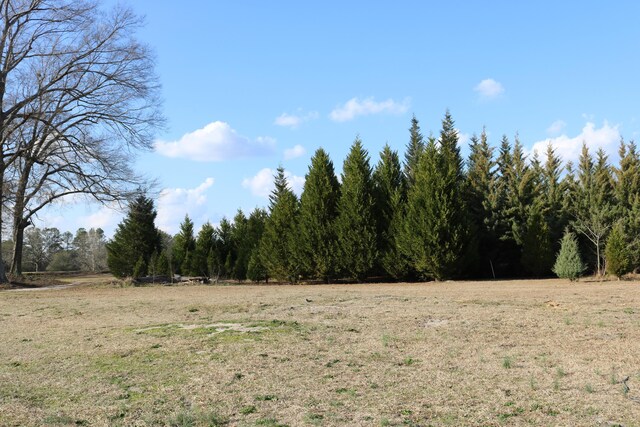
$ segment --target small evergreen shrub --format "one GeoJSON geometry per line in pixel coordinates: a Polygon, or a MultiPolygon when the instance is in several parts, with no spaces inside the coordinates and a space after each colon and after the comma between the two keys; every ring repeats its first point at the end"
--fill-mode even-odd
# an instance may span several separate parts
{"type": "Polygon", "coordinates": [[[577,240],[575,235],[569,231],[565,231],[564,235],[561,242],[561,247],[554,266],[553,271],[559,278],[567,278],[571,281],[577,280],[584,272],[586,268],[580,254],[577,240]]]}

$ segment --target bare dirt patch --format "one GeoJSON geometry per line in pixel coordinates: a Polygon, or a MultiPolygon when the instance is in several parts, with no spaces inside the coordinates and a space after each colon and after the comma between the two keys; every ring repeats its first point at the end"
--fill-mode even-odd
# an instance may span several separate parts
{"type": "Polygon", "coordinates": [[[640,282],[570,283],[558,280],[525,281],[296,286],[204,286],[117,288],[106,284],[32,293],[0,292],[0,425],[240,425],[324,425],[331,426],[354,425],[637,425],[640,418],[640,282]]]}

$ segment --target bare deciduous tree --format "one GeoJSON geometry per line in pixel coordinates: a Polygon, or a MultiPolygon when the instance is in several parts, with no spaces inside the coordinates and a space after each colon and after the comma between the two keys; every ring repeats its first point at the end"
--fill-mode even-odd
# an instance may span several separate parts
{"type": "MultiPolygon", "coordinates": [[[[0,209],[8,203],[12,208],[14,240],[18,241],[26,222],[44,206],[69,194],[88,194],[101,201],[121,200],[131,194],[132,189],[143,181],[130,170],[130,155],[135,149],[150,149],[154,133],[164,120],[159,111],[158,86],[151,52],[132,37],[141,22],[129,9],[117,6],[108,12],[103,11],[97,2],[85,0],[0,0],[0,134],[0,209]],[[6,194],[7,188],[13,188],[12,194],[6,194]],[[12,185],[5,185],[11,179],[12,185]]],[[[7,281],[0,261],[0,282],[7,281]]]]}

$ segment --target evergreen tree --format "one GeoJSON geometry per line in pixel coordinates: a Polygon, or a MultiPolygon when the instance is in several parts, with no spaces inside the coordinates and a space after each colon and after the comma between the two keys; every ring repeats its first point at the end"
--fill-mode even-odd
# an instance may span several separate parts
{"type": "Polygon", "coordinates": [[[630,254],[631,270],[636,270],[640,265],[640,195],[634,195],[630,208],[626,211],[621,220],[623,223],[625,232],[625,236],[630,254]]]}
{"type": "Polygon", "coordinates": [[[625,274],[629,273],[632,269],[632,262],[631,255],[625,233],[623,221],[618,221],[613,227],[607,241],[605,249],[606,265],[607,272],[617,277],[618,279],[625,274]]]}
{"type": "Polygon", "coordinates": [[[567,278],[573,281],[579,278],[583,273],[586,267],[582,261],[577,240],[575,235],[567,230],[566,230],[562,240],[561,245],[553,270],[556,275],[561,278],[567,278]]]}
{"type": "Polygon", "coordinates": [[[147,272],[147,264],[143,256],[140,256],[134,267],[132,277],[136,279],[146,276],[147,272]]]}
{"type": "Polygon", "coordinates": [[[439,280],[459,276],[465,267],[465,261],[471,249],[469,244],[470,236],[466,207],[463,198],[463,188],[462,161],[459,153],[457,132],[448,110],[443,121],[438,148],[435,140],[431,139],[419,161],[414,185],[409,191],[407,206],[407,213],[403,231],[402,248],[418,273],[426,278],[430,277],[439,280]]]}
{"type": "Polygon", "coordinates": [[[499,237],[496,232],[497,226],[494,213],[498,204],[497,194],[494,190],[496,182],[496,162],[493,158],[493,148],[489,146],[484,128],[479,139],[475,134],[471,138],[470,149],[465,186],[465,200],[469,210],[470,220],[475,231],[479,254],[477,272],[483,276],[491,276],[495,274],[493,265],[499,251],[499,237]]]}
{"type": "Polygon", "coordinates": [[[216,239],[215,228],[208,222],[201,227],[195,242],[195,249],[193,253],[192,270],[195,275],[211,277],[208,262],[209,255],[213,253],[216,249],[216,239]]]}
{"type": "Polygon", "coordinates": [[[298,242],[298,257],[305,273],[314,278],[328,281],[338,273],[337,268],[339,262],[338,247],[336,231],[336,220],[338,213],[338,202],[340,195],[340,185],[335,174],[333,163],[326,152],[320,147],[312,157],[300,202],[300,208],[298,242]]]}
{"type": "Polygon", "coordinates": [[[489,204],[491,208],[487,221],[488,227],[497,238],[498,242],[494,248],[495,260],[490,266],[495,270],[495,274],[499,276],[510,276],[518,272],[519,254],[519,247],[513,236],[512,228],[511,211],[509,202],[512,198],[508,196],[512,185],[511,181],[513,176],[511,172],[512,164],[512,147],[507,136],[503,134],[496,163],[497,167],[489,194],[489,204]]]}
{"type": "Polygon", "coordinates": [[[623,214],[630,209],[635,199],[640,193],[640,157],[637,151],[637,147],[632,140],[628,145],[621,139],[619,151],[620,160],[619,167],[615,169],[615,194],[617,206],[622,210],[623,214]]]}
{"type": "Polygon", "coordinates": [[[246,279],[247,268],[251,251],[251,245],[248,239],[248,221],[242,210],[239,209],[234,218],[232,233],[232,239],[234,243],[234,251],[236,255],[232,269],[232,275],[234,279],[242,281],[246,279]]]}
{"type": "Polygon", "coordinates": [[[527,227],[523,239],[522,259],[521,262],[526,272],[535,276],[542,276],[548,274],[553,266],[554,262],[554,255],[551,237],[548,224],[543,214],[540,204],[536,203],[530,208],[527,220],[527,227]]]}
{"type": "MultiPolygon", "coordinates": [[[[251,259],[255,258],[254,263],[258,263],[253,268],[260,267],[261,271],[265,269],[259,262],[259,246],[264,230],[268,215],[264,209],[256,208],[249,216],[246,225],[246,231],[244,239],[240,245],[240,252],[239,259],[243,260],[243,267],[246,272],[246,278],[253,280],[249,275],[249,267],[251,263],[251,259]]],[[[266,273],[264,273],[265,279],[266,277],[266,273]]]]}
{"type": "Polygon", "coordinates": [[[160,275],[169,276],[171,275],[170,264],[165,251],[162,251],[158,257],[157,259],[156,270],[156,274],[160,275]]]}
{"type": "Polygon", "coordinates": [[[424,150],[425,144],[420,129],[419,123],[414,114],[411,121],[410,134],[410,139],[406,149],[404,167],[404,172],[408,185],[411,186],[415,181],[415,173],[420,156],[424,150]]]}
{"type": "Polygon", "coordinates": [[[549,233],[553,248],[553,253],[557,252],[564,228],[568,225],[569,218],[563,207],[563,203],[565,195],[561,180],[561,175],[564,169],[561,160],[556,154],[551,144],[548,143],[546,153],[546,161],[544,166],[540,197],[543,202],[543,214],[549,227],[549,233]]]}
{"type": "Polygon", "coordinates": [[[216,249],[214,252],[215,260],[214,264],[221,278],[228,278],[232,276],[232,268],[235,258],[233,236],[233,227],[230,221],[225,217],[223,217],[216,231],[216,235],[218,236],[216,249]]]}
{"type": "Polygon", "coordinates": [[[616,214],[613,203],[613,183],[611,169],[607,162],[607,157],[603,150],[598,150],[597,161],[593,162],[586,145],[583,145],[580,161],[578,201],[573,226],[585,238],[585,244],[591,247],[596,274],[599,276],[603,274],[604,260],[604,248],[607,236],[616,218],[616,214]]]}
{"type": "Polygon", "coordinates": [[[511,158],[511,165],[507,170],[507,218],[510,226],[506,236],[518,245],[518,252],[521,253],[524,233],[526,229],[526,225],[528,214],[528,208],[534,201],[536,185],[536,175],[538,175],[539,168],[531,168],[527,165],[526,158],[523,147],[516,135],[516,137],[511,158]]]}
{"type": "Polygon", "coordinates": [[[287,281],[292,282],[296,281],[301,270],[297,263],[295,252],[296,233],[297,229],[296,224],[299,206],[297,198],[288,185],[283,167],[279,166],[275,178],[275,187],[270,196],[269,217],[266,222],[260,245],[260,261],[267,271],[268,277],[272,277],[280,281],[287,281]]]}
{"type": "Polygon", "coordinates": [[[380,155],[380,159],[373,173],[376,219],[377,217],[377,228],[379,259],[380,267],[388,274],[397,279],[406,276],[408,272],[408,262],[399,249],[398,240],[401,229],[406,198],[406,181],[400,164],[399,155],[386,144],[380,155]]]}
{"type": "Polygon", "coordinates": [[[374,198],[372,176],[368,153],[363,147],[360,139],[356,138],[344,163],[343,167],[341,192],[338,205],[337,232],[341,262],[343,270],[348,277],[358,280],[363,280],[371,271],[377,256],[376,248],[377,244],[376,228],[377,228],[374,210],[374,198]]]}
{"type": "Polygon", "coordinates": [[[254,251],[251,255],[249,261],[247,271],[247,278],[250,280],[255,282],[266,281],[268,278],[266,269],[262,263],[258,251],[254,251]]]}
{"type": "Polygon", "coordinates": [[[161,247],[160,235],[154,224],[156,213],[152,200],[141,195],[130,203],[127,215],[117,228],[113,238],[107,245],[107,263],[112,274],[119,277],[133,276],[135,265],[141,258],[146,266],[154,251],[159,251],[161,247]]]}
{"type": "Polygon", "coordinates": [[[192,267],[193,252],[195,251],[196,243],[194,235],[194,224],[187,214],[180,226],[180,230],[174,238],[173,251],[173,255],[174,269],[178,274],[187,275],[193,274],[192,267]]]}

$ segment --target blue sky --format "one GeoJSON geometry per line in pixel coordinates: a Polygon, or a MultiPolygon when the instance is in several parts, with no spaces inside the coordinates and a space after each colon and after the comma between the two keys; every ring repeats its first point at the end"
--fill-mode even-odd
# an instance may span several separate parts
{"type": "MultiPolygon", "coordinates": [[[[504,133],[512,139],[517,132],[528,151],[551,142],[565,159],[575,159],[583,140],[592,148],[603,147],[615,163],[619,138],[637,139],[640,134],[640,25],[640,3],[629,1],[534,2],[328,1],[175,1],[123,0],[147,21],[137,36],[155,50],[168,126],[158,137],[154,152],[141,154],[135,162],[139,170],[158,179],[163,190],[157,202],[159,227],[173,234],[187,212],[198,226],[208,220],[217,224],[223,216],[232,217],[239,207],[247,213],[257,206],[266,206],[272,172],[281,163],[289,173],[294,188],[300,190],[312,153],[321,146],[329,152],[338,171],[355,136],[360,135],[374,165],[385,142],[403,155],[412,113],[419,119],[424,134],[437,133],[446,108],[452,112],[466,153],[467,138],[485,127],[494,146],[504,133]]],[[[74,231],[78,227],[102,227],[110,236],[123,213],[97,205],[69,203],[51,208],[36,224],[74,231]]]]}

